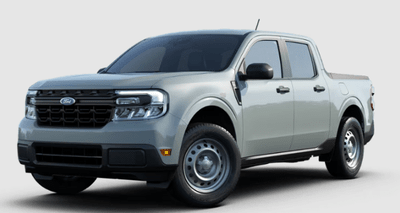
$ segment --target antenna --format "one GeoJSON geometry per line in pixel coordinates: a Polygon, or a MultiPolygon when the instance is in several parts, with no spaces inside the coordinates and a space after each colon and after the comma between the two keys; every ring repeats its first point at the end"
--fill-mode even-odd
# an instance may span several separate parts
{"type": "Polygon", "coordinates": [[[257,30],[260,20],[259,18],[255,29],[256,30],[257,30]]]}

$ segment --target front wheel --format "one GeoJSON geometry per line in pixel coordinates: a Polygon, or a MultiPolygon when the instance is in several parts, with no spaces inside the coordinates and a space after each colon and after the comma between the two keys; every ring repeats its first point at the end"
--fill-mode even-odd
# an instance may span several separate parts
{"type": "Polygon", "coordinates": [[[331,161],[326,162],[326,166],[331,175],[335,177],[342,178],[354,178],[360,170],[363,158],[364,150],[364,141],[362,129],[360,124],[356,118],[350,117],[344,117],[341,121],[338,134],[336,140],[335,148],[333,151],[333,155],[331,161]]]}
{"type": "Polygon", "coordinates": [[[46,176],[35,173],[31,174],[37,182],[44,188],[50,191],[55,192],[59,194],[75,194],[80,192],[91,186],[96,179],[97,178],[90,178],[71,176],[46,176]]]}
{"type": "Polygon", "coordinates": [[[240,155],[237,145],[233,137],[226,130],[219,126],[207,123],[194,125],[184,136],[178,168],[170,187],[171,191],[180,199],[191,205],[204,207],[213,206],[225,199],[232,191],[236,185],[239,178],[241,166],[240,155]]]}

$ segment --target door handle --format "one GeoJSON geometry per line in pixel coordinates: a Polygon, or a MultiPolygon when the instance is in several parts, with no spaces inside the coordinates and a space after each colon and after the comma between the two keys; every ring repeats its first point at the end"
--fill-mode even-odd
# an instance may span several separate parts
{"type": "Polygon", "coordinates": [[[280,87],[276,88],[277,93],[282,93],[280,94],[289,93],[290,92],[290,88],[281,86],[278,86],[280,87]]]}
{"type": "Polygon", "coordinates": [[[325,91],[325,87],[318,85],[317,84],[314,88],[314,91],[317,92],[321,92],[325,91]]]}

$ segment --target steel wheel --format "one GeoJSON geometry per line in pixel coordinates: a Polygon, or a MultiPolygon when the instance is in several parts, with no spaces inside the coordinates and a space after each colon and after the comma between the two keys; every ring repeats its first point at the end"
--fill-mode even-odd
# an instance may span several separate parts
{"type": "Polygon", "coordinates": [[[235,140],[229,132],[223,128],[217,125],[208,123],[195,123],[190,126],[183,139],[182,144],[178,167],[175,173],[171,183],[168,189],[176,198],[191,205],[201,207],[209,207],[214,206],[222,201],[232,192],[236,185],[240,175],[241,163],[241,159],[239,150],[235,140]]]}
{"type": "Polygon", "coordinates": [[[192,144],[186,152],[183,164],[184,171],[184,175],[185,179],[192,189],[198,192],[204,193],[208,193],[213,192],[219,188],[225,181],[229,173],[230,168],[228,155],[224,147],[220,145],[220,143],[213,139],[205,138],[206,139],[201,139],[192,144]]]}
{"type": "Polygon", "coordinates": [[[357,164],[359,159],[360,153],[360,146],[359,142],[351,130],[348,130],[344,138],[344,156],[347,164],[350,168],[354,168],[357,164]]]}
{"type": "Polygon", "coordinates": [[[364,148],[364,141],[362,128],[359,122],[356,118],[352,117],[342,117],[336,140],[336,144],[335,147],[330,154],[331,154],[331,159],[325,162],[327,168],[330,174],[335,177],[342,178],[354,178],[360,170],[363,158],[364,148]]]}

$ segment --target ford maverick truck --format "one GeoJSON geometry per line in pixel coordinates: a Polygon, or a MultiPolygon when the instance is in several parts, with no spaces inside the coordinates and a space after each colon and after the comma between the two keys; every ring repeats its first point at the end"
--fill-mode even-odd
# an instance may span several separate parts
{"type": "Polygon", "coordinates": [[[374,133],[374,89],[368,77],[328,73],[325,69],[315,43],[308,37],[282,33],[256,31],[216,30],[175,33],[144,39],[129,49],[107,67],[94,74],[63,77],[37,82],[30,87],[26,97],[26,114],[19,126],[18,151],[19,161],[42,187],[60,194],[73,194],[83,191],[98,178],[115,178],[147,181],[148,186],[168,189],[180,200],[195,206],[212,206],[224,200],[235,189],[242,168],[277,162],[295,162],[317,157],[324,162],[330,174],[338,178],[354,178],[362,165],[364,145],[370,141],[374,133]]]}

